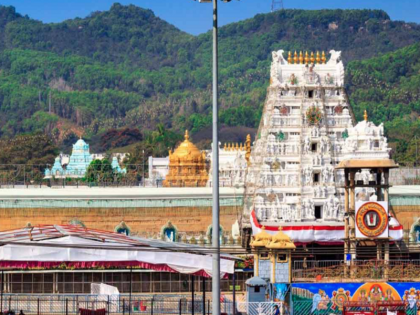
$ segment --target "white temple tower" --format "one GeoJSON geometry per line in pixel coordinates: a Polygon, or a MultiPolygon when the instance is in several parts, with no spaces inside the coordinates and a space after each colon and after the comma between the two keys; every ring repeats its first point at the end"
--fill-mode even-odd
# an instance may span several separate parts
{"type": "MultiPolygon", "coordinates": [[[[354,158],[373,159],[388,158],[388,149],[386,139],[383,135],[383,126],[376,127],[373,123],[367,121],[367,117],[355,127],[344,88],[344,68],[341,58],[341,52],[330,51],[331,57],[327,63],[324,53],[294,54],[293,59],[290,53],[288,59],[284,59],[282,50],[273,53],[270,83],[259,129],[253,147],[247,174],[243,222],[243,228],[252,227],[255,235],[262,225],[268,227],[285,226],[284,232],[291,236],[295,242],[322,242],[339,241],[342,233],[333,233],[342,229],[344,212],[343,201],[343,175],[333,170],[340,160],[354,158]]],[[[362,180],[368,181],[369,174],[360,174],[362,180]]]]}

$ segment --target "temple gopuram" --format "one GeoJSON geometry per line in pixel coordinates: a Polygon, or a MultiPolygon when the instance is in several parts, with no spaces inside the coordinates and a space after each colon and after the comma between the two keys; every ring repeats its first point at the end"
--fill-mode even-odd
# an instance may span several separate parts
{"type": "Polygon", "coordinates": [[[169,151],[169,170],[168,174],[163,182],[164,187],[205,187],[208,180],[208,176],[205,152],[201,152],[189,139],[188,130],[185,133],[185,139],[174,152],[169,151]]]}

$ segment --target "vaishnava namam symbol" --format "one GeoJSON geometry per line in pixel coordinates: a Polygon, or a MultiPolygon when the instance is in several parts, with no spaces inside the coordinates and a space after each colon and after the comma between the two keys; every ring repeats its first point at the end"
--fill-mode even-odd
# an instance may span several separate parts
{"type": "Polygon", "coordinates": [[[374,202],[368,202],[363,205],[358,211],[356,217],[356,221],[358,229],[364,236],[371,237],[377,237],[381,235],[386,229],[388,225],[388,215],[386,211],[383,206],[378,203],[374,202]]]}

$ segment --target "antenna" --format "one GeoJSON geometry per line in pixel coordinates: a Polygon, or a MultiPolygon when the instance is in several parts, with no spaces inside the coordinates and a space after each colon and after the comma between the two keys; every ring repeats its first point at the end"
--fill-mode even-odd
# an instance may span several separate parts
{"type": "Polygon", "coordinates": [[[283,0],[272,0],[272,12],[280,10],[283,10],[284,9],[283,0]]]}

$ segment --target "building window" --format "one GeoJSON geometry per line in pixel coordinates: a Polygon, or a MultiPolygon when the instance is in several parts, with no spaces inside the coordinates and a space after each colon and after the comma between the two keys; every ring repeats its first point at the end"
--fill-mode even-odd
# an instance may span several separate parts
{"type": "Polygon", "coordinates": [[[260,292],[260,288],[261,287],[258,286],[254,287],[254,291],[255,293],[259,293],[260,292]]]}
{"type": "Polygon", "coordinates": [[[311,146],[311,151],[313,152],[317,152],[317,143],[312,143],[311,146]]]}
{"type": "Polygon", "coordinates": [[[320,173],[314,173],[313,176],[313,182],[315,183],[319,183],[320,181],[320,173]]]}
{"type": "Polygon", "coordinates": [[[260,260],[267,260],[271,257],[269,257],[269,253],[260,253],[260,260]]]}
{"type": "Polygon", "coordinates": [[[288,261],[287,254],[285,253],[278,253],[277,256],[277,262],[280,263],[284,263],[288,261]]]}
{"type": "Polygon", "coordinates": [[[315,218],[317,219],[321,219],[322,217],[322,206],[315,206],[315,218]]]}
{"type": "Polygon", "coordinates": [[[120,224],[115,227],[114,231],[120,234],[130,235],[130,229],[123,220],[120,224]]]}
{"type": "Polygon", "coordinates": [[[313,90],[309,90],[308,93],[308,98],[313,98],[314,96],[314,91],[313,90]]]}

